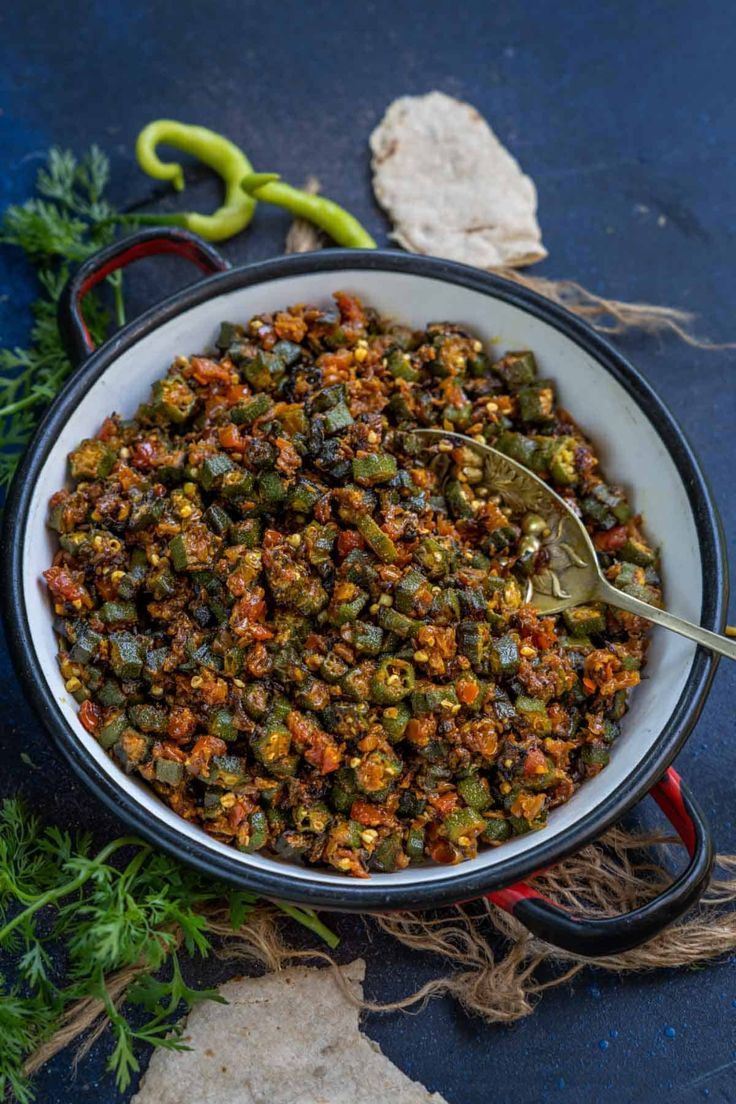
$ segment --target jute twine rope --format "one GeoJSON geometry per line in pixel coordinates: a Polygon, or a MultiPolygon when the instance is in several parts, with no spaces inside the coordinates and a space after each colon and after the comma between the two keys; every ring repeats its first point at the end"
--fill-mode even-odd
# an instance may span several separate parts
{"type": "MultiPolygon", "coordinates": [[[[284,916],[271,906],[259,906],[238,931],[232,931],[226,911],[216,906],[207,912],[209,928],[218,939],[217,955],[232,966],[245,965],[275,972],[300,959],[330,967],[345,996],[366,1012],[381,1013],[421,1008],[431,998],[447,994],[457,1000],[466,1011],[490,1023],[508,1023],[529,1015],[545,990],[564,985],[588,965],[618,973],[689,967],[736,951],[736,910],[727,908],[736,901],[736,855],[720,855],[707,894],[682,920],[639,948],[610,957],[589,960],[555,948],[531,936],[518,922],[486,900],[433,913],[400,912],[365,918],[367,926],[374,925],[409,949],[438,957],[438,976],[398,1000],[382,1004],[358,999],[347,986],[332,956],[325,951],[290,948],[284,939],[284,916]],[[539,980],[542,966],[547,980],[539,980]]],[[[670,883],[672,875],[665,865],[673,848],[682,848],[680,841],[659,834],[631,832],[615,826],[600,839],[541,875],[533,882],[539,890],[583,919],[619,914],[649,901],[670,883]],[[652,849],[659,851],[659,861],[653,861],[652,849]]],[[[102,1002],[88,998],[70,1007],[59,1030],[30,1057],[25,1068],[30,1075],[64,1048],[78,1043],[75,1062],[85,1054],[109,1024],[102,1002]]],[[[132,966],[105,979],[116,1008],[124,1005],[127,989],[143,968],[132,966]]]]}
{"type": "MultiPolygon", "coordinates": [[[[438,956],[440,975],[401,999],[383,1004],[358,999],[345,982],[332,956],[323,950],[293,950],[283,939],[284,916],[271,906],[259,906],[239,930],[233,933],[225,909],[213,908],[207,914],[210,929],[219,939],[218,956],[229,963],[276,971],[300,959],[327,965],[347,998],[367,1012],[379,1013],[421,1008],[432,997],[449,994],[467,1011],[490,1023],[509,1023],[530,1014],[545,990],[564,985],[588,965],[618,973],[690,967],[736,951],[736,910],[726,907],[736,902],[736,855],[720,855],[707,894],[685,917],[638,949],[601,959],[585,959],[537,940],[515,919],[485,900],[432,914],[408,912],[385,914],[365,919],[411,950],[438,956]],[[542,966],[547,980],[539,980],[542,966]]],[[[621,914],[649,901],[670,883],[672,875],[663,863],[680,841],[657,834],[635,833],[617,827],[536,879],[534,884],[543,893],[582,919],[621,914]],[[659,861],[653,861],[652,848],[659,852],[659,861]]],[[[694,319],[688,312],[642,303],[627,303],[598,296],[573,281],[528,276],[510,268],[497,273],[562,305],[603,333],[618,334],[635,329],[653,334],[670,332],[693,347],[712,349],[734,348],[733,344],[716,345],[695,337],[688,328],[694,319]]],[[[27,1060],[26,1071],[31,1075],[62,1049],[77,1043],[76,1062],[87,1052],[109,1024],[103,1003],[90,997],[69,1007],[58,1031],[27,1060]]],[[[323,238],[310,223],[295,219],[286,239],[286,252],[306,252],[323,247],[323,238]]],[[[123,969],[105,980],[115,1007],[124,1005],[128,988],[145,967],[123,969]]],[[[318,193],[320,183],[311,176],[304,188],[318,193]]]]}

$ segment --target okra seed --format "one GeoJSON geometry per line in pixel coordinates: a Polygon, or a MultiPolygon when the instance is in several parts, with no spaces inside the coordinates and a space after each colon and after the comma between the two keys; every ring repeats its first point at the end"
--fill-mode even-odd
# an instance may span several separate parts
{"type": "Polygon", "coordinates": [[[524,555],[538,552],[541,546],[538,538],[536,537],[527,535],[521,538],[519,542],[518,548],[520,555],[524,555]]]}
{"type": "Polygon", "coordinates": [[[524,533],[533,536],[539,536],[543,534],[547,528],[547,524],[544,518],[537,514],[533,513],[529,513],[522,519],[522,529],[524,533]]]}

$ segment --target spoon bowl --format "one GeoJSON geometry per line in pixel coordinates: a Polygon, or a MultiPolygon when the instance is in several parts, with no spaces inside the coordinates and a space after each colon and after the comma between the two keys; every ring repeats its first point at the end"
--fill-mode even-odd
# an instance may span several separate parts
{"type": "Polygon", "coordinates": [[[716,634],[620,590],[605,578],[600,567],[596,551],[585,525],[564,499],[524,466],[491,446],[459,433],[438,429],[409,430],[411,435],[428,443],[439,443],[439,451],[449,451],[454,446],[471,450],[478,459],[484,485],[498,495],[501,501],[519,517],[524,534],[519,548],[533,554],[544,550],[543,565],[528,578],[526,601],[542,613],[553,614],[591,602],[602,602],[646,619],[688,638],[721,655],[736,660],[736,641],[716,634]]]}

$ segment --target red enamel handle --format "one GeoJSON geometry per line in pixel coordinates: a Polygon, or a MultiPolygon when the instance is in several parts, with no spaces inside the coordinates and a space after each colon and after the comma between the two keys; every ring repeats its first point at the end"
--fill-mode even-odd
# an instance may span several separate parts
{"type": "Polygon", "coordinates": [[[82,312],[82,302],[87,293],[115,271],[146,257],[163,254],[174,254],[195,264],[200,270],[209,275],[227,270],[231,265],[218,251],[195,235],[183,229],[164,227],[156,227],[136,232],[100,251],[82,263],[66,284],[59,301],[58,324],[67,353],[75,367],[82,363],[95,349],[82,312]]]}
{"type": "Polygon", "coordinates": [[[713,862],[713,845],[708,825],[690,792],[674,769],[669,768],[663,779],[649,791],[680,836],[690,858],[688,866],[667,890],[643,906],[621,916],[593,920],[576,918],[524,882],[488,894],[488,899],[512,915],[533,933],[547,942],[578,955],[589,957],[600,957],[617,954],[642,944],[657,934],[695,904],[707,886],[713,862]]]}

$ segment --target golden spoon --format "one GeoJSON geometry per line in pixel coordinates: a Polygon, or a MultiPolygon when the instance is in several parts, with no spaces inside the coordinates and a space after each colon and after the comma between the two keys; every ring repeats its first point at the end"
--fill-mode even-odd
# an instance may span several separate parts
{"type": "Polygon", "coordinates": [[[619,590],[603,577],[592,541],[584,525],[564,500],[543,481],[519,463],[495,449],[462,434],[434,429],[411,430],[413,435],[428,441],[442,439],[473,451],[481,462],[484,482],[517,514],[522,516],[523,541],[534,542],[546,551],[547,563],[541,571],[530,578],[526,601],[544,613],[550,614],[591,602],[600,601],[648,620],[680,634],[713,651],[736,660],[736,640],[730,640],[619,590]]]}

